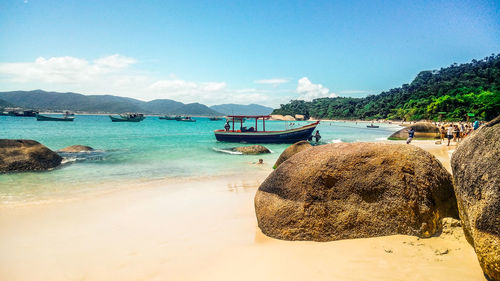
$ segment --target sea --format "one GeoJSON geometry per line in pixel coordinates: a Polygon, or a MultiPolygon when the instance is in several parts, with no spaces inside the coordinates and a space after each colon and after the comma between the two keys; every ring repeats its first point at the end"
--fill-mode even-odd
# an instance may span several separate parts
{"type": "MultiPolygon", "coordinates": [[[[207,118],[193,117],[197,122],[181,122],[173,120],[161,120],[153,115],[138,123],[112,122],[107,115],[76,115],[74,122],[39,122],[35,118],[23,117],[0,116],[0,138],[15,139],[30,139],[38,141],[54,151],[72,145],[84,145],[93,147],[95,151],[87,153],[63,154],[64,160],[61,166],[50,171],[0,174],[0,204],[31,202],[38,202],[63,197],[70,197],[83,193],[122,188],[133,183],[172,179],[177,180],[216,176],[236,177],[261,171],[263,165],[257,165],[258,159],[263,159],[265,167],[271,167],[282,152],[290,144],[263,144],[273,153],[260,155],[244,155],[232,152],[231,148],[250,144],[217,142],[212,131],[224,128],[225,120],[212,121],[207,118]]],[[[396,124],[378,124],[380,128],[366,128],[367,123],[322,121],[317,128],[322,136],[319,144],[345,142],[384,141],[390,134],[402,128],[396,124]]],[[[308,121],[266,121],[266,130],[282,130],[307,125],[308,121]]],[[[247,120],[245,126],[254,126],[254,121],[247,120]]]]}

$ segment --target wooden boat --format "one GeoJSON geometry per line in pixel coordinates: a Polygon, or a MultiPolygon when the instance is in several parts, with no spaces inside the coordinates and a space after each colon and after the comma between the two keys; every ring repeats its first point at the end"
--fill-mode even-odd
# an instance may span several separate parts
{"type": "Polygon", "coordinates": [[[214,117],[210,117],[209,120],[212,121],[219,121],[223,119],[221,117],[217,117],[213,116],[214,117]]]}
{"type": "Polygon", "coordinates": [[[70,117],[67,115],[63,115],[63,117],[58,117],[46,116],[38,114],[36,116],[37,121],[63,121],[70,122],[74,121],[75,118],[74,117],[70,117]]]}
{"type": "Polygon", "coordinates": [[[119,117],[115,117],[110,115],[109,116],[112,122],[140,122],[144,120],[145,118],[143,114],[137,113],[128,113],[124,114],[120,114],[119,117]]]}
{"type": "Polygon", "coordinates": [[[164,120],[176,120],[180,118],[179,116],[173,117],[174,116],[170,116],[164,115],[166,116],[160,116],[159,119],[164,120]]]}
{"type": "Polygon", "coordinates": [[[196,122],[196,120],[191,118],[192,117],[186,116],[188,117],[179,118],[181,119],[176,119],[177,121],[188,122],[196,122]]]}
{"type": "Polygon", "coordinates": [[[379,128],[379,126],[375,125],[373,125],[373,122],[372,124],[365,126],[368,128],[379,128]]]}
{"type": "Polygon", "coordinates": [[[308,140],[319,123],[319,121],[297,128],[280,131],[265,131],[265,120],[269,119],[270,115],[259,115],[257,116],[228,116],[229,119],[228,124],[232,121],[232,125],[229,130],[218,130],[214,131],[215,136],[218,141],[229,142],[261,143],[294,143],[303,140],[308,140]],[[248,129],[243,126],[243,121],[247,118],[255,119],[255,126],[248,129]],[[235,120],[240,120],[240,130],[235,130],[235,120]],[[258,120],[262,119],[262,130],[258,131],[258,120]]]}

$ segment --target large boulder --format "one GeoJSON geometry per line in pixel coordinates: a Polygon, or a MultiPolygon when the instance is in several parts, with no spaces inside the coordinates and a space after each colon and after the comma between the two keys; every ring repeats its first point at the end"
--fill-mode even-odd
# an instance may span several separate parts
{"type": "Polygon", "coordinates": [[[495,280],[500,280],[500,153],[500,116],[478,130],[461,142],[452,156],[451,162],[454,178],[454,184],[460,216],[463,223],[463,228],[467,239],[474,248],[481,266],[486,275],[495,280]]]}
{"type": "Polygon", "coordinates": [[[61,162],[62,158],[56,153],[39,143],[33,140],[22,140],[0,139],[0,172],[3,173],[7,172],[28,171],[47,170],[58,166],[61,162]]]}
{"type": "Polygon", "coordinates": [[[264,234],[280,239],[325,241],[399,234],[415,235],[421,237],[428,237],[439,231],[441,226],[440,219],[449,216],[458,218],[458,214],[451,176],[436,158],[429,153],[415,146],[396,144],[366,143],[340,143],[316,146],[296,154],[280,165],[260,186],[255,197],[255,207],[258,224],[264,234]]]}
{"type": "Polygon", "coordinates": [[[282,163],[297,153],[310,148],[313,146],[308,142],[306,141],[300,141],[298,142],[293,144],[283,151],[277,160],[274,166],[272,167],[275,169],[282,163]]]}
{"type": "Polygon", "coordinates": [[[253,155],[266,153],[270,153],[271,151],[265,147],[260,145],[254,145],[250,146],[236,147],[232,148],[233,151],[241,152],[243,154],[251,154],[253,155]]]}
{"type": "Polygon", "coordinates": [[[72,145],[58,150],[58,152],[71,153],[87,152],[94,151],[94,150],[92,147],[80,145],[72,145]]]}
{"type": "Polygon", "coordinates": [[[389,138],[391,140],[405,140],[409,137],[407,131],[411,126],[415,131],[414,139],[420,139],[424,140],[431,139],[436,139],[440,137],[439,129],[433,124],[428,122],[420,122],[413,124],[409,125],[402,129],[392,134],[389,138]]]}

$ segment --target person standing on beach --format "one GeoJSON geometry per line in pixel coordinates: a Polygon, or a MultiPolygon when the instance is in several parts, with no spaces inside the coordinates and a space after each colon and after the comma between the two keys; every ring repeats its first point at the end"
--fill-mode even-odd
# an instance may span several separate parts
{"type": "Polygon", "coordinates": [[[479,128],[479,124],[480,125],[478,120],[474,120],[476,121],[473,123],[473,127],[475,131],[476,130],[479,128]]]}
{"type": "Polygon", "coordinates": [[[443,143],[446,136],[446,131],[444,126],[441,126],[440,131],[440,136],[442,142],[443,140],[443,143]]]}
{"type": "Polygon", "coordinates": [[[410,129],[408,131],[408,138],[406,142],[408,144],[410,144],[414,136],[415,131],[411,126],[410,129]]]}
{"type": "Polygon", "coordinates": [[[451,145],[450,144],[450,142],[453,137],[453,133],[454,129],[453,126],[450,125],[447,130],[447,134],[448,142],[447,146],[451,145]]]}

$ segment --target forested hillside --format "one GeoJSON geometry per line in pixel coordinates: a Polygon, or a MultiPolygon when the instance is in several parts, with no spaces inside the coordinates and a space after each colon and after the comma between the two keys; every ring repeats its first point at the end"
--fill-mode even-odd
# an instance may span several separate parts
{"type": "Polygon", "coordinates": [[[316,99],[310,102],[295,100],[274,110],[272,114],[281,114],[286,115],[303,114],[314,118],[333,119],[381,119],[415,120],[428,119],[437,120],[440,112],[446,112],[443,117],[447,120],[464,120],[467,113],[473,113],[478,118],[484,120],[490,120],[500,114],[500,54],[489,56],[482,60],[477,60],[464,64],[454,64],[448,67],[437,70],[420,72],[410,84],[405,84],[400,87],[374,95],[363,98],[348,98],[344,97],[316,99]]]}

